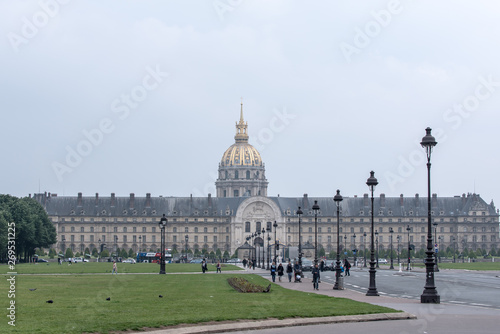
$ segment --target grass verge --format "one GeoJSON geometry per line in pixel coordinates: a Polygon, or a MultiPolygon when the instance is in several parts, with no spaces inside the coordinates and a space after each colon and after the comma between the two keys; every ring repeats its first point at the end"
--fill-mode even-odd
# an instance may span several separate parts
{"type": "MultiPolygon", "coordinates": [[[[25,333],[69,333],[121,331],[214,321],[275,318],[310,317],[397,312],[391,309],[341,298],[335,298],[311,293],[289,290],[273,283],[270,293],[243,294],[235,291],[227,282],[227,278],[234,276],[242,276],[256,284],[267,286],[270,282],[257,275],[232,275],[228,274],[206,275],[111,275],[17,276],[16,285],[16,326],[12,327],[7,324],[6,317],[0,324],[0,332],[25,333]],[[52,304],[45,303],[49,299],[54,300],[52,304]]],[[[0,307],[5,310],[8,306],[8,298],[1,298],[0,307]]],[[[2,283],[0,293],[5,296],[7,292],[7,285],[2,283]]]]}
{"type": "MultiPolygon", "coordinates": [[[[66,263],[59,265],[53,262],[48,263],[30,264],[17,264],[15,268],[17,273],[22,274],[74,274],[97,273],[112,273],[112,263],[106,262],[96,263],[98,262],[78,263],[70,265],[66,263]]],[[[123,263],[117,263],[119,273],[159,273],[160,265],[155,263],[139,263],[135,264],[123,263]]],[[[201,272],[201,264],[194,264],[189,263],[185,264],[170,263],[165,265],[167,273],[197,272],[201,272]]],[[[231,270],[242,270],[241,268],[230,264],[222,264],[222,271],[231,270]]],[[[10,271],[7,265],[0,265],[0,274],[5,274],[10,271]]],[[[208,271],[216,271],[216,264],[208,264],[208,271]]]]}

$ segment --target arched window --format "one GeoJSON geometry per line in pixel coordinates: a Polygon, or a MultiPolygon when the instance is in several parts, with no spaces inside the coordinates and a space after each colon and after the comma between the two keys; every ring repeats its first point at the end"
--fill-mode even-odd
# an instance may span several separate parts
{"type": "Polygon", "coordinates": [[[245,222],[245,231],[246,233],[250,233],[250,222],[245,222]]]}

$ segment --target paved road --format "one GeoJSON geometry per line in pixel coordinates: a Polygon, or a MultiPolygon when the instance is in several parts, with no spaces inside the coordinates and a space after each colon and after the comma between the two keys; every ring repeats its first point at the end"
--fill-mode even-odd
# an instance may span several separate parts
{"type": "MultiPolygon", "coordinates": [[[[487,307],[489,308],[500,309],[500,277],[498,272],[484,272],[457,270],[442,270],[435,274],[435,284],[442,303],[448,303],[487,307]]],[[[410,272],[403,270],[401,273],[396,270],[379,269],[376,275],[376,283],[378,291],[382,295],[419,300],[424,289],[425,281],[425,271],[422,269],[410,272]]],[[[367,268],[360,269],[356,268],[351,270],[351,276],[345,277],[344,281],[346,288],[361,292],[366,292],[369,282],[369,274],[367,268]]],[[[335,278],[335,272],[323,272],[322,279],[327,282],[334,282],[335,278]]]]}
{"type": "MultiPolygon", "coordinates": [[[[369,280],[367,269],[354,269],[346,280],[346,290],[333,292],[335,296],[341,296],[345,293],[345,297],[405,311],[417,316],[416,320],[385,321],[345,323],[260,330],[234,332],[241,334],[301,334],[305,333],[324,334],[335,332],[354,334],[379,333],[415,333],[424,334],[428,333],[447,334],[475,333],[496,334],[500,333],[500,272],[474,272],[459,270],[443,270],[435,274],[436,285],[441,296],[441,304],[420,304],[420,298],[425,282],[425,270],[398,273],[398,271],[381,270],[377,271],[377,284],[381,297],[369,297],[365,296],[369,280]]],[[[323,289],[329,289],[334,281],[334,272],[323,272],[322,277],[322,282],[319,293],[333,294],[323,289]]],[[[310,284],[281,283],[286,287],[298,290],[308,290],[310,284]]],[[[262,274],[266,277],[267,273],[262,274]]]]}

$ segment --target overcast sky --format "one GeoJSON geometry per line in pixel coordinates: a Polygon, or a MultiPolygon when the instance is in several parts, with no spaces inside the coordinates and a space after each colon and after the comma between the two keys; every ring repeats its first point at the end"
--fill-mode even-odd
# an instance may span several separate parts
{"type": "Polygon", "coordinates": [[[375,196],[427,195],[427,174],[424,151],[419,144],[429,126],[438,141],[432,156],[432,192],[444,197],[478,192],[488,203],[498,197],[500,100],[500,3],[493,1],[262,1],[219,0],[197,1],[65,1],[0,1],[0,110],[1,166],[0,192],[22,197],[40,191],[76,196],[79,191],[88,196],[130,195],[199,196],[214,195],[218,164],[225,150],[233,143],[242,98],[251,143],[259,150],[265,164],[270,196],[334,196],[336,188],[346,197],[369,192],[365,183],[372,169],[379,182],[375,196]]]}

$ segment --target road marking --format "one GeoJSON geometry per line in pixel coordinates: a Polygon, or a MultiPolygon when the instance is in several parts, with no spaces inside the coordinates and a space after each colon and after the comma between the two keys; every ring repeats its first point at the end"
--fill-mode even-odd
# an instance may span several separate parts
{"type": "Polygon", "coordinates": [[[482,304],[476,303],[470,303],[470,305],[479,306],[487,307],[491,307],[491,305],[482,304]]]}
{"type": "Polygon", "coordinates": [[[450,303],[465,304],[466,304],[466,302],[458,301],[450,301],[450,303]]]}

